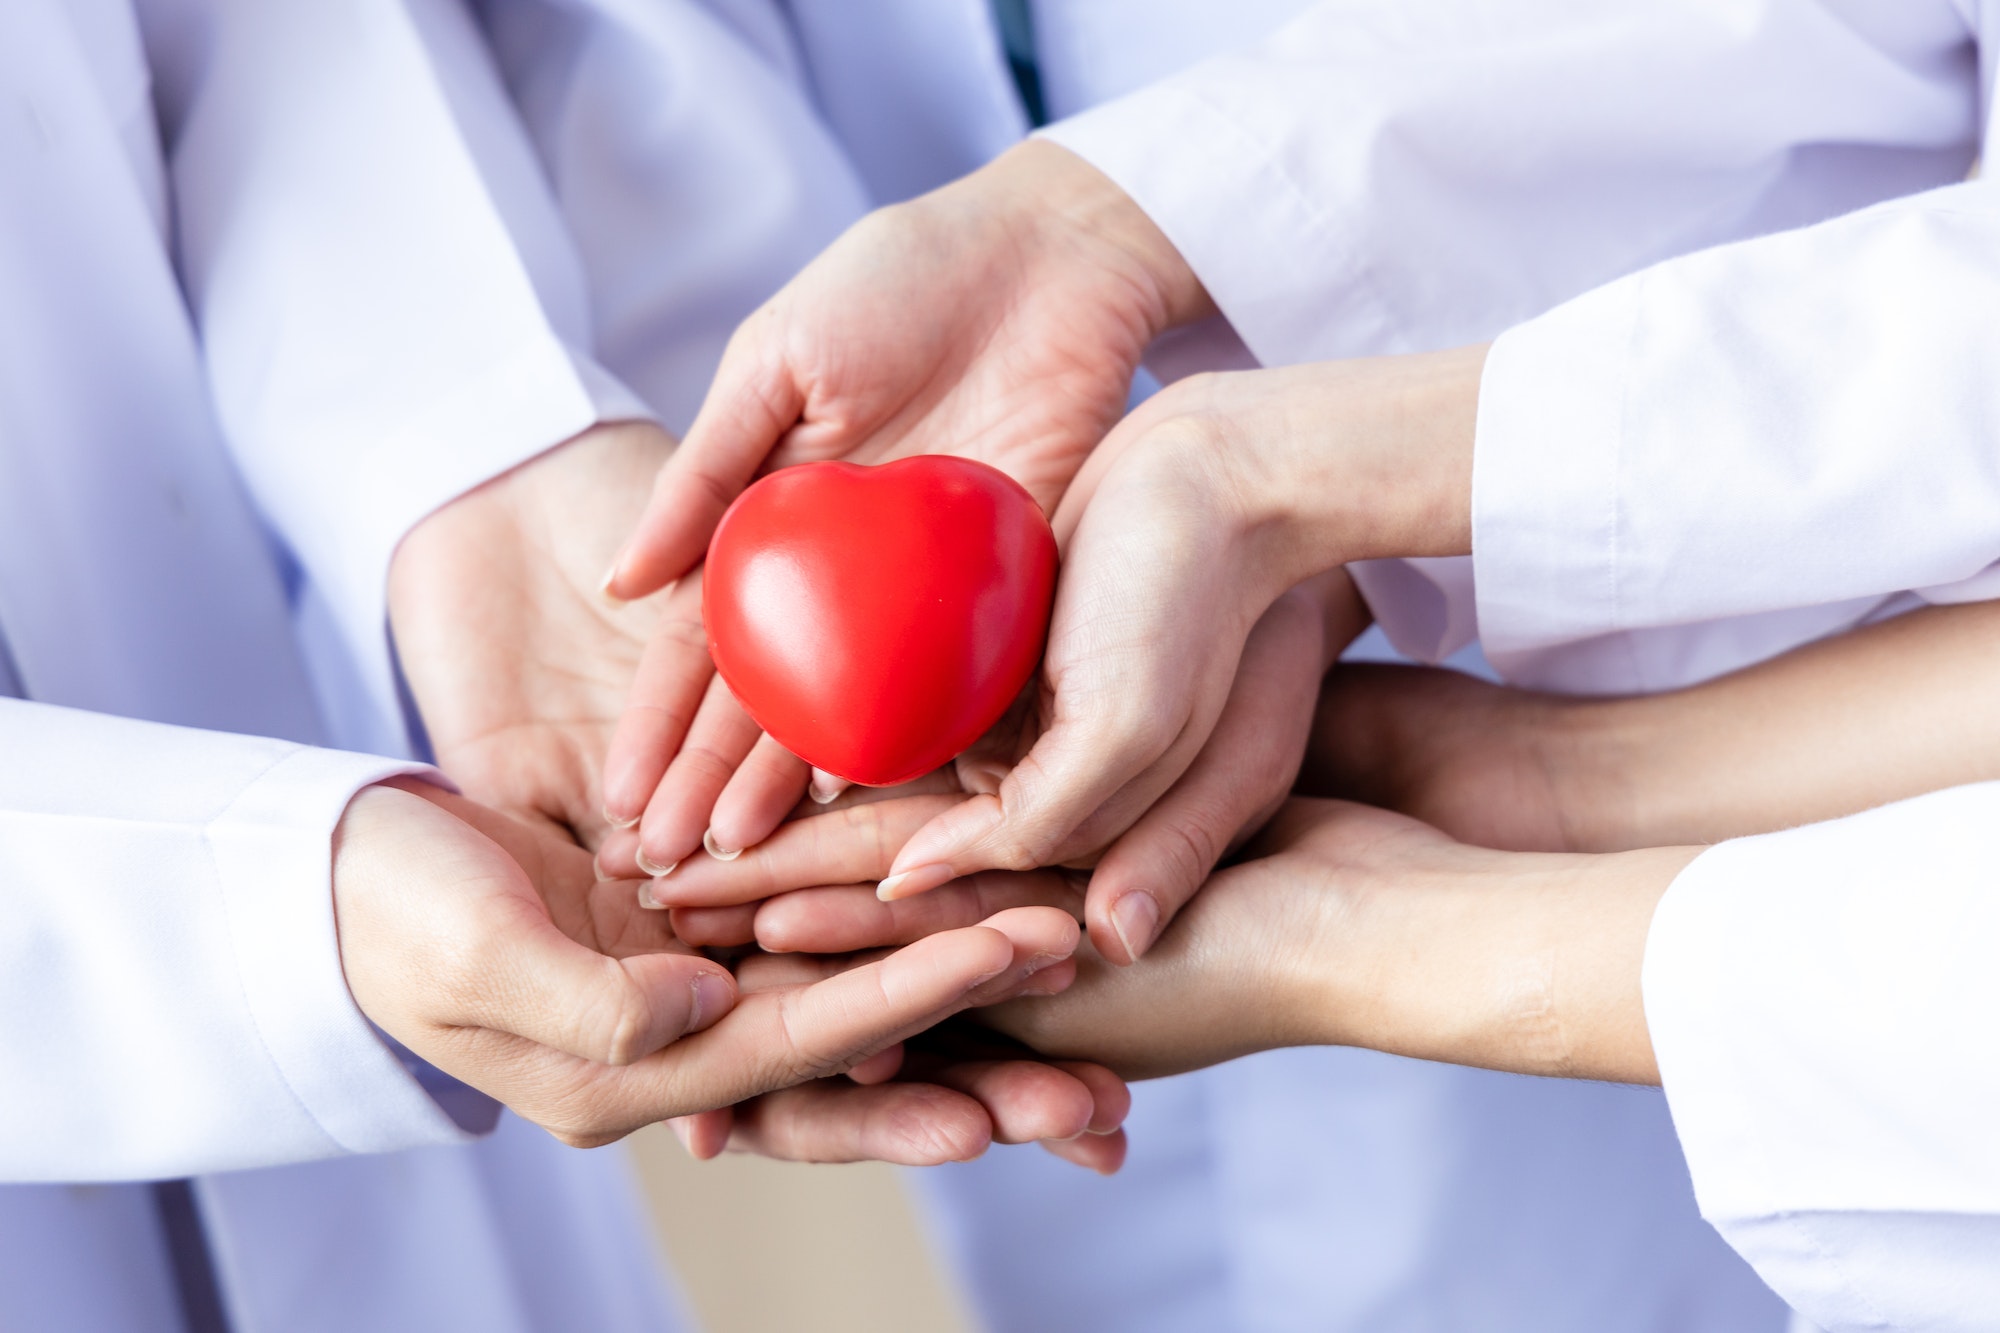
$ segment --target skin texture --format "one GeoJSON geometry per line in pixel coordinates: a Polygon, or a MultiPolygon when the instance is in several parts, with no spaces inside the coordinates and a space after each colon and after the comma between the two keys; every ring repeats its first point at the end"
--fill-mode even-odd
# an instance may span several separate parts
{"type": "MultiPolygon", "coordinates": [[[[1273,604],[1250,635],[1222,711],[1199,754],[1162,797],[1097,855],[1085,916],[1099,954],[1121,964],[1141,956],[1164,923],[1195,893],[1220,859],[1262,825],[1282,802],[1298,769],[1320,680],[1329,664],[1366,624],[1365,612],[1344,572],[1338,570],[1297,587],[1273,604]],[[1135,893],[1146,901],[1137,928],[1124,905],[1135,893]]],[[[844,879],[878,881],[907,837],[971,793],[994,792],[1034,737],[1026,711],[1011,719],[1018,732],[997,734],[952,767],[906,788],[848,795],[829,807],[804,806],[769,839],[732,859],[695,855],[646,890],[652,902],[675,909],[676,929],[704,945],[748,942],[758,900],[779,892],[844,879]]],[[[605,854],[621,849],[616,837],[605,854]]]]}
{"type": "MultiPolygon", "coordinates": [[[[1191,378],[1162,391],[1128,416],[1093,454],[1055,516],[1064,558],[1046,658],[1036,741],[996,789],[939,814],[900,850],[881,889],[890,897],[922,892],[967,872],[1072,863],[1098,851],[1135,822],[1190,767],[1217,726],[1254,626],[1288,588],[1354,559],[1386,555],[1442,555],[1468,551],[1472,434],[1483,348],[1444,353],[1191,378]]],[[[1099,918],[1112,904],[1090,904],[1094,938],[1099,918]]]]}
{"type": "MultiPolygon", "coordinates": [[[[598,596],[597,579],[673,443],[651,424],[625,423],[598,427],[465,495],[428,518],[405,539],[390,570],[390,610],[399,656],[442,768],[469,794],[523,822],[535,836],[525,841],[510,819],[496,825],[537,869],[531,877],[554,924],[600,953],[634,949],[632,969],[694,969],[696,963],[657,914],[638,910],[634,880],[601,882],[568,841],[597,846],[607,834],[597,787],[607,741],[646,645],[677,644],[706,665],[697,581],[657,598],[620,605],[598,596]],[[619,925],[616,938],[595,933],[609,920],[619,925]]],[[[1017,1059],[990,1070],[974,1090],[995,1099],[990,1107],[945,1084],[926,1086],[910,1079],[863,1094],[844,1076],[821,1090],[810,1118],[791,1100],[786,1132],[768,1140],[810,1160],[839,1160],[874,1147],[903,1161],[974,1155],[991,1139],[1018,1141],[1072,1134],[1077,1099],[1091,1094],[1071,1076],[1017,1059]]],[[[394,918],[377,931],[347,933],[343,956],[351,974],[374,978],[384,995],[399,994],[393,966],[426,967],[417,920],[394,918]]],[[[562,1110],[548,1106],[539,1089],[547,1052],[510,1040],[468,1080],[509,1101],[522,1080],[536,1092],[515,1108],[568,1134],[562,1110]]],[[[589,1013],[595,973],[572,967],[505,983],[540,986],[550,1012],[589,1013]]],[[[672,1005],[628,1042],[669,1041],[675,1023],[672,1005]]],[[[434,858],[422,839],[405,832],[397,843],[417,865],[434,858]]],[[[759,1052],[746,1040],[738,1052],[752,1067],[783,1052],[759,1052]]],[[[519,969],[532,967],[524,938],[510,943],[519,969]]],[[[545,935],[546,926],[518,913],[508,924],[545,935]]],[[[560,1048],[604,1062],[615,1049],[560,1048]]],[[[685,1099],[662,1099],[659,1116],[686,1109],[685,1099]]],[[[608,1094],[579,1094],[597,1117],[608,1094]]],[[[433,821],[433,831],[458,837],[457,825],[433,821]]],[[[474,824],[490,833],[491,811],[478,811],[474,824]]],[[[470,936],[480,924],[467,918],[453,925],[470,936]]],[[[550,1044],[539,1028],[514,1034],[550,1044]]],[[[709,965],[704,972],[726,984],[724,970],[709,965]]],[[[379,797],[356,803],[363,816],[379,797]]]]}
{"type": "MultiPolygon", "coordinates": [[[[1050,144],[1031,141],[942,191],[869,215],[738,329],[684,446],[660,473],[644,517],[606,584],[618,598],[641,597],[694,569],[725,506],[759,472],[822,458],[874,463],[919,452],[958,452],[1008,472],[1051,512],[1085,457],[1123,413],[1132,377],[1146,346],[1166,328],[1204,317],[1213,308],[1186,265],[1136,204],[1081,159],[1050,144]]],[[[682,639],[656,639],[610,753],[604,793],[614,823],[643,817],[645,865],[664,870],[702,847],[737,850],[766,837],[806,788],[807,768],[760,735],[682,639]]]]}
{"type": "MultiPolygon", "coordinates": [[[[1047,1056],[1098,1059],[1129,1078],[1168,1074],[1279,1045],[1346,1044],[1532,1074],[1656,1082],[1639,987],[1646,933],[1660,895],[1701,848],[1678,842],[1755,834],[1995,775],[1991,687],[2000,605],[1931,608],[1847,634],[1689,690],[1640,699],[1580,700],[1510,691],[1448,672],[1417,668],[1339,667],[1329,678],[1301,785],[1358,787],[1530,852],[1474,847],[1402,814],[1340,802],[1296,799],[1184,910],[1141,964],[1120,970],[1084,945],[1076,983],[1059,998],[1008,1003],[980,1016],[1047,1056]]],[[[746,926],[767,948],[812,950],[903,943],[1029,904],[1081,912],[1084,880],[1077,874],[984,872],[920,897],[884,903],[863,883],[807,888],[758,901],[746,926]]],[[[904,832],[949,797],[931,794],[855,808],[791,825],[746,863],[715,872],[752,895],[810,880],[817,869],[865,881],[904,832]]]]}
{"type": "Polygon", "coordinates": [[[1470,842],[1523,850],[1603,851],[1710,842],[1837,817],[1944,787],[2000,778],[2000,714],[1990,704],[2000,652],[2000,603],[1927,608],[1829,639],[1686,690],[1633,698],[1573,698],[1508,689],[1445,670],[1360,664],[1340,667],[1328,678],[1300,783],[1301,791],[1369,802],[1409,813],[1470,842]]]}
{"type": "Polygon", "coordinates": [[[735,981],[725,969],[675,940],[663,915],[640,910],[624,887],[595,880],[586,854],[571,843],[421,782],[399,781],[365,789],[351,804],[335,833],[334,902],[346,977],[364,1014],[419,1055],[575,1145],[603,1144],[656,1120],[724,1106],[776,1089],[813,1084],[810,1118],[794,1100],[786,1134],[772,1145],[815,1161],[870,1156],[916,1164],[975,1157],[991,1140],[1072,1136],[1086,1125],[1122,1117],[1121,1092],[1101,1070],[1084,1079],[1025,1060],[969,1072],[933,1067],[934,1082],[886,1082],[901,1063],[900,1043],[966,1007],[1069,984],[1078,929],[1066,914],[1047,910],[1004,913],[966,931],[942,933],[916,947],[858,960],[836,975],[735,981]],[[861,1070],[863,1082],[833,1078],[861,1070]]]}
{"type": "Polygon", "coordinates": [[[687,594],[617,605],[596,594],[604,563],[637,516],[647,487],[672,450],[672,438],[648,422],[601,425],[466,494],[425,519],[403,540],[392,562],[388,586],[391,623],[399,659],[440,765],[471,798],[596,846],[607,831],[599,789],[605,749],[646,645],[659,639],[700,644],[699,603],[687,594]]]}
{"type": "MultiPolygon", "coordinates": [[[[1218,872],[1141,962],[1121,969],[1081,947],[1076,983],[1060,997],[1019,1001],[981,1011],[977,1018],[1052,1058],[1088,1058],[1132,1079],[1168,1075],[1284,1045],[1338,1044],[1532,1074],[1657,1083],[1638,984],[1647,928],[1660,895],[1699,848],[1673,848],[1607,855],[1511,853],[1467,846],[1409,817],[1345,802],[1291,800],[1234,866],[1218,872]]],[[[769,900],[757,911],[756,932],[773,943],[848,944],[911,939],[1031,905],[1081,911],[1082,885],[1074,874],[991,872],[956,882],[922,898],[884,904],[859,885],[802,890],[769,900]]]]}

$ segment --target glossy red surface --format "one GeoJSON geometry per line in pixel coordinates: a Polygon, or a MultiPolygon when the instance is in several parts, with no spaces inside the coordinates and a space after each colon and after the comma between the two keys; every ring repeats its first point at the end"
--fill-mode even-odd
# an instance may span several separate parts
{"type": "Polygon", "coordinates": [[[830,461],[782,469],[749,487],[726,512],[711,541],[704,577],[704,619],[715,665],[744,707],[770,735],[801,758],[843,778],[866,785],[888,785],[915,778],[954,758],[998,720],[1037,667],[1049,618],[1058,555],[1048,523],[1029,494],[999,470],[949,456],[921,456],[872,467],[830,461]]]}

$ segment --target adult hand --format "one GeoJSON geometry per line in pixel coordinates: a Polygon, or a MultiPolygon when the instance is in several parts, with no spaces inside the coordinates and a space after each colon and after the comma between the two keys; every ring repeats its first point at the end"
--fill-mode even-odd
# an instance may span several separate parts
{"type": "Polygon", "coordinates": [[[1132,824],[1190,769],[1217,726],[1252,629],[1283,590],[1350,560],[1378,556],[1455,554],[1469,549],[1471,448],[1482,348],[1447,353],[1198,377],[1163,390],[1121,422],[1080,473],[1055,519],[1065,553],[1045,660],[1039,736],[993,794],[975,796],[940,814],[901,847],[880,892],[907,897],[982,868],[1025,869],[1087,858],[1132,824]]]}
{"type": "Polygon", "coordinates": [[[1610,813],[1630,802],[1631,774],[1616,757],[1635,758],[1613,743],[1619,731],[1606,727],[1601,746],[1592,742],[1587,721],[1594,703],[1505,687],[1445,668],[1344,662],[1327,675],[1297,786],[1300,794],[1349,800],[1403,812],[1478,846],[1525,851],[1621,850],[1610,838],[1610,813]]]}
{"type": "MultiPolygon", "coordinates": [[[[606,831],[599,790],[605,747],[648,641],[684,646],[688,661],[705,663],[697,591],[621,605],[606,602],[596,589],[604,564],[642,506],[651,479],[672,451],[672,439],[648,422],[600,425],[453,501],[421,522],[401,543],[390,569],[389,610],[399,659],[440,766],[473,798],[517,816],[559,829],[592,847],[606,831]]],[[[689,698],[677,712],[683,729],[694,705],[689,698]]]]}
{"type": "MultiPolygon", "coordinates": [[[[1158,801],[1113,837],[1096,862],[1080,912],[1101,955],[1121,964],[1137,960],[1228,851],[1255,832],[1284,800],[1298,771],[1322,674],[1366,624],[1366,611],[1344,570],[1334,570],[1288,592],[1265,612],[1247,640],[1224,706],[1199,754],[1158,801]]],[[[1013,759],[977,749],[953,766],[892,796],[844,799],[842,807],[795,820],[736,859],[693,858],[646,889],[649,900],[675,909],[676,926],[690,939],[715,944],[756,940],[767,949],[826,953],[905,942],[927,933],[924,898],[881,902],[872,884],[865,886],[860,919],[872,923],[823,937],[792,928],[794,905],[781,898],[760,910],[757,901],[812,886],[881,879],[907,838],[969,794],[998,790],[1013,759]]]]}
{"type": "Polygon", "coordinates": [[[1130,1079],[1171,1074],[1282,1045],[1354,1045],[1421,1058],[1533,1074],[1658,1083],[1641,997],[1640,970],[1653,910],[1670,883],[1700,849],[1673,848],[1594,856],[1509,853],[1465,846],[1406,816],[1360,806],[1300,799],[1289,804],[1252,847],[1256,857],[1217,874],[1142,963],[1127,969],[1110,968],[1080,949],[1078,981],[1057,998],[1008,1002],[977,1015],[1047,1056],[1098,1061],[1130,1079]]]}
{"type": "MultiPolygon", "coordinates": [[[[722,1107],[762,1093],[870,1067],[905,1039],[968,1007],[1034,988],[1060,990],[1079,931],[1067,914],[1051,910],[1006,913],[976,928],[941,935],[827,978],[742,989],[725,969],[674,940],[664,915],[639,909],[627,884],[598,882],[587,854],[566,841],[419,782],[404,779],[365,789],[351,804],[335,834],[334,897],[343,964],[355,1000],[372,1021],[435,1066],[494,1096],[570,1144],[603,1144],[654,1120],[722,1107]]],[[[992,1135],[992,1117],[977,1095],[914,1082],[852,1088],[848,1097],[823,1097],[788,1147],[822,1156],[860,1148],[897,1160],[922,1163],[976,1155],[992,1135]]],[[[976,1091],[1002,1100],[1021,1091],[1020,1078],[1006,1075],[976,1091]]],[[[1020,1112],[1013,1118],[1030,1129],[1051,1119],[1020,1112]]],[[[1066,1091],[1054,1118],[1074,1117],[1066,1091]]]]}
{"type": "MultiPolygon", "coordinates": [[[[617,596],[638,598],[695,567],[723,510],[758,472],[821,458],[873,462],[921,452],[954,452],[992,464],[1022,483],[1051,510],[1085,457],[1123,413],[1139,358],[1158,333],[1208,313],[1208,298],[1171,244],[1117,186],[1067,150],[1036,140],[1015,148],[979,172],[920,199],[878,211],[856,225],[738,329],[683,446],[661,472],[644,517],[605,586],[617,596]]],[[[806,769],[766,740],[719,687],[686,742],[696,755],[670,769],[680,737],[667,744],[652,710],[673,710],[706,680],[702,665],[673,649],[647,670],[614,747],[605,787],[611,815],[621,820],[644,817],[644,854],[652,867],[671,867],[703,842],[723,852],[751,845],[769,833],[806,784],[806,769]]]]}

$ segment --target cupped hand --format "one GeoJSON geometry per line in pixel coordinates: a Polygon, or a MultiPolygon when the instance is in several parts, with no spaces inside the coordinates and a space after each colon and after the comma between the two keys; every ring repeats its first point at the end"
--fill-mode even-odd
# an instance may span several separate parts
{"type": "MultiPolygon", "coordinates": [[[[864,218],[739,328],[684,444],[659,474],[650,503],[606,586],[619,597],[640,597],[695,568],[724,509],[759,472],[823,458],[873,463],[925,451],[974,457],[1011,475],[1051,511],[1086,456],[1123,413],[1141,355],[1160,332],[1208,313],[1207,298],[1185,263],[1138,206],[1093,168],[1061,147],[1030,141],[960,182],[864,218]]],[[[701,846],[740,849],[768,834],[806,784],[807,770],[766,739],[718,685],[685,743],[697,757],[677,762],[680,741],[655,723],[658,711],[679,712],[707,680],[703,664],[671,650],[646,671],[613,747],[605,786],[610,812],[620,820],[644,818],[644,851],[650,866],[669,867],[701,846]]]]}
{"type": "MultiPolygon", "coordinates": [[[[975,796],[941,814],[901,848],[881,889],[887,897],[923,892],[971,871],[1068,863],[1090,857],[1139,819],[1202,755],[1221,717],[1254,627],[1284,590],[1355,558],[1459,553],[1468,544],[1471,441],[1482,349],[1199,377],[1173,385],[1131,413],[1091,458],[1055,516],[1064,557],[1045,661],[1038,737],[993,794],[975,796]]],[[[1103,918],[1093,909],[1093,936],[1107,945],[1102,925],[1116,924],[1107,901],[1103,918]]],[[[1149,900],[1124,894],[1139,927],[1149,900]]],[[[1212,863],[1212,847],[1195,847],[1185,859],[1212,863]]]]}
{"type": "MultiPolygon", "coordinates": [[[[1049,909],[1008,912],[971,929],[943,934],[831,976],[740,988],[728,971],[674,939],[666,915],[638,908],[629,884],[596,880],[587,854],[566,840],[417,781],[401,780],[365,789],[351,804],[335,834],[334,897],[343,968],[361,1011],[415,1053],[575,1145],[603,1144],[652,1121],[728,1106],[763,1093],[868,1068],[902,1042],[969,1006],[1063,984],[1079,931],[1068,914],[1049,909]]],[[[798,1120],[791,1146],[802,1152],[857,1143],[898,1160],[925,1162],[977,1154],[991,1137],[994,1121],[979,1096],[1034,1098],[1017,1075],[1003,1074],[969,1094],[944,1085],[904,1082],[886,1092],[854,1085],[851,1097],[820,1097],[815,1121],[798,1120]]]]}
{"type": "MultiPolygon", "coordinates": [[[[596,846],[606,830],[599,785],[606,746],[649,641],[657,658],[680,648],[691,699],[661,699],[662,711],[684,731],[705,680],[694,677],[707,664],[696,589],[632,604],[609,603],[597,593],[603,566],[640,510],[653,476],[672,451],[672,440],[655,425],[624,423],[598,426],[468,493],[425,519],[401,543],[389,572],[389,607],[397,654],[440,767],[474,799],[596,846]]],[[[661,744],[679,743],[671,720],[655,729],[661,744]]]]}
{"type": "MultiPolygon", "coordinates": [[[[1077,908],[1101,954],[1121,964],[1135,961],[1228,852],[1252,834],[1286,798],[1301,760],[1321,679],[1328,665],[1366,624],[1366,612],[1344,571],[1335,570],[1289,592],[1267,610],[1249,636],[1219,717],[1195,759],[1154,804],[1114,835],[1096,863],[1077,908]]],[[[837,952],[913,940],[936,929],[940,910],[955,924],[968,924],[960,905],[981,903],[988,886],[1010,877],[975,875],[953,886],[953,894],[879,895],[876,886],[910,836],[960,805],[966,793],[993,793],[1031,740],[1001,731],[950,768],[896,792],[844,797],[834,808],[797,817],[759,845],[728,860],[696,855],[646,889],[649,900],[675,909],[676,926],[690,939],[710,944],[756,941],[772,951],[837,952]],[[799,897],[775,897],[796,890],[850,884],[854,912],[829,934],[803,925],[799,897]]]]}

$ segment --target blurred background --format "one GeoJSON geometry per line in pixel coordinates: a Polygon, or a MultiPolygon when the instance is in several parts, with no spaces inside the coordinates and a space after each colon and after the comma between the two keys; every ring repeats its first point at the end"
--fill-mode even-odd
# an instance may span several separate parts
{"type": "Polygon", "coordinates": [[[633,1135],[628,1144],[665,1254],[704,1333],[776,1333],[781,1330],[811,1330],[815,1333],[881,1333],[885,1330],[920,1330],[924,1333],[972,1333],[967,1305],[928,1244],[896,1168],[877,1163],[832,1166],[802,1165],[737,1155],[697,1163],[663,1123],[633,1135]]]}

